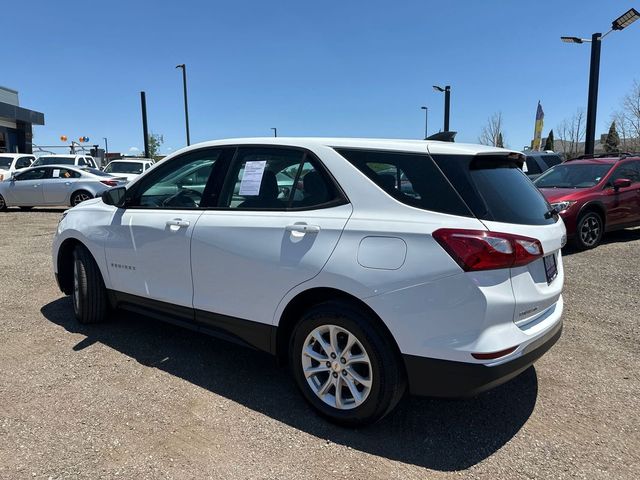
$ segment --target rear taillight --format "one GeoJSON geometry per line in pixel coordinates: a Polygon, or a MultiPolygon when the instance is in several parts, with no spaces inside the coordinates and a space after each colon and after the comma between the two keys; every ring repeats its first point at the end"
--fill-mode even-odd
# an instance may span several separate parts
{"type": "Polygon", "coordinates": [[[511,234],[486,231],[455,229],[440,229],[432,233],[434,238],[461,267],[465,271],[500,269],[526,265],[541,257],[543,253],[542,245],[537,239],[511,234]]]}
{"type": "Polygon", "coordinates": [[[108,186],[113,187],[118,185],[118,182],[113,180],[101,180],[100,183],[101,183],[108,186]]]}

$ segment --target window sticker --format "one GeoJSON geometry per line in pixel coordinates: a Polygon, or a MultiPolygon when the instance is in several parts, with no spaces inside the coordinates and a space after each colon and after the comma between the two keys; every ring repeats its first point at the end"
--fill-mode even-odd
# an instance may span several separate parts
{"type": "Polygon", "coordinates": [[[52,177],[55,178],[59,178],[60,176],[60,169],[54,169],[53,172],[52,177]]]}
{"type": "Polygon", "coordinates": [[[259,195],[260,188],[266,164],[266,160],[261,161],[247,161],[244,170],[241,182],[239,194],[243,196],[255,196],[259,195]]]}

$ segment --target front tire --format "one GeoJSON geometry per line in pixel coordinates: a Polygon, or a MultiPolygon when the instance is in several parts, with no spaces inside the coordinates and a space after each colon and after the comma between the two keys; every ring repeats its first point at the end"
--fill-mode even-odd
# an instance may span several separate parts
{"type": "Polygon", "coordinates": [[[295,381],[306,399],[318,412],[332,422],[347,426],[367,425],[378,421],[391,411],[402,397],[406,388],[405,373],[397,354],[395,346],[389,337],[377,328],[375,320],[350,304],[341,302],[326,302],[311,308],[302,318],[293,331],[290,350],[290,363],[295,381]]]}
{"type": "Polygon", "coordinates": [[[79,191],[74,193],[73,193],[70,199],[70,206],[73,207],[83,202],[92,198],[93,198],[91,194],[89,192],[85,191],[79,191]]]}
{"type": "Polygon", "coordinates": [[[103,322],[107,314],[108,304],[106,289],[101,274],[97,265],[90,253],[85,247],[79,246],[74,250],[73,257],[73,286],[72,297],[75,317],[82,324],[90,324],[103,322]]]}
{"type": "Polygon", "coordinates": [[[592,211],[584,214],[578,219],[575,238],[575,244],[578,249],[583,250],[591,249],[597,247],[601,242],[604,231],[604,223],[602,217],[597,213],[592,211]]]}
{"type": "Polygon", "coordinates": [[[7,206],[4,198],[1,194],[0,197],[0,211],[5,211],[7,210],[7,206]]]}

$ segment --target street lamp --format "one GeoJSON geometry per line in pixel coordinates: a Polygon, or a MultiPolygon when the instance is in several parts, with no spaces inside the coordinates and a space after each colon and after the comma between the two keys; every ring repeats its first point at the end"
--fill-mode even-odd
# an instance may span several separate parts
{"type": "Polygon", "coordinates": [[[450,105],[450,94],[451,88],[448,84],[444,88],[436,85],[432,85],[435,91],[444,92],[445,96],[444,117],[444,131],[447,132],[449,131],[450,105]]]}
{"type": "Polygon", "coordinates": [[[561,40],[566,43],[574,43],[578,44],[587,43],[591,43],[590,71],[589,76],[588,98],[586,126],[585,154],[589,155],[594,153],[596,126],[596,118],[600,60],[601,44],[602,39],[615,30],[621,30],[630,25],[640,17],[640,12],[632,8],[612,22],[611,29],[604,34],[598,33],[593,34],[591,40],[577,37],[562,36],[561,40]]]}
{"type": "Polygon", "coordinates": [[[421,110],[425,110],[425,139],[427,139],[428,135],[428,107],[426,106],[421,106],[421,110]]]}
{"type": "Polygon", "coordinates": [[[184,102],[185,115],[186,133],[186,141],[188,147],[190,144],[189,120],[188,115],[187,89],[186,70],[186,64],[181,64],[174,67],[182,69],[183,80],[184,102]]]}
{"type": "Polygon", "coordinates": [[[108,156],[108,142],[107,137],[103,137],[103,139],[105,143],[105,160],[108,156]]]}
{"type": "Polygon", "coordinates": [[[277,129],[278,128],[274,127],[269,128],[273,131],[274,135],[274,137],[277,137],[277,129]]]}

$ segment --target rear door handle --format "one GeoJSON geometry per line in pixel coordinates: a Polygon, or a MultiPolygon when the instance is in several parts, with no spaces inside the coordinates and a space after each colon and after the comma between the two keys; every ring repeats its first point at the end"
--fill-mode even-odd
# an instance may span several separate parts
{"type": "Polygon", "coordinates": [[[174,219],[172,220],[168,220],[166,223],[167,226],[186,227],[190,226],[190,221],[184,221],[180,219],[174,219]]]}
{"type": "Polygon", "coordinates": [[[320,226],[315,225],[299,224],[294,224],[292,225],[288,225],[285,227],[286,231],[294,232],[307,233],[320,233],[320,226]]]}

